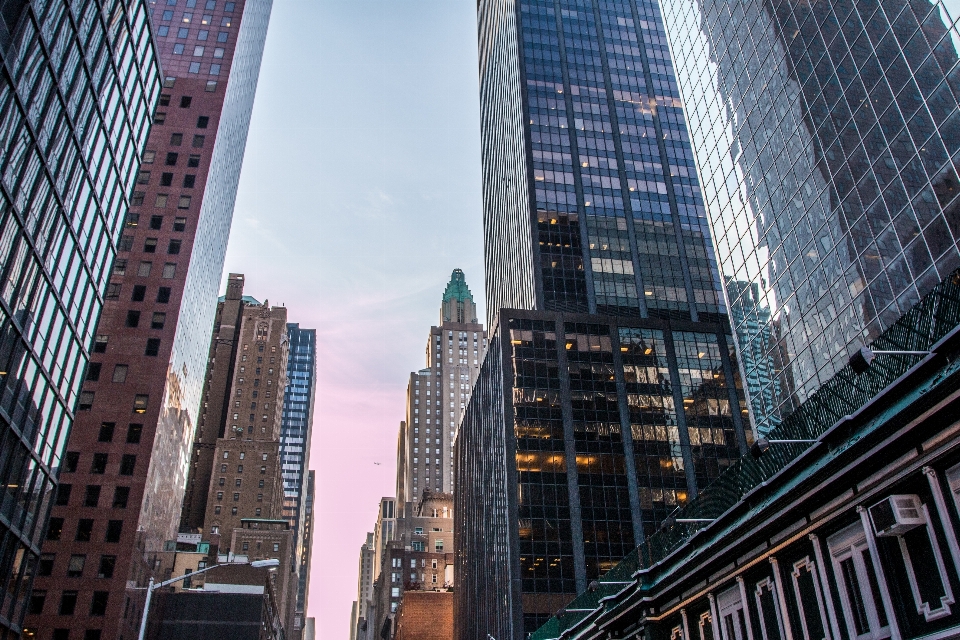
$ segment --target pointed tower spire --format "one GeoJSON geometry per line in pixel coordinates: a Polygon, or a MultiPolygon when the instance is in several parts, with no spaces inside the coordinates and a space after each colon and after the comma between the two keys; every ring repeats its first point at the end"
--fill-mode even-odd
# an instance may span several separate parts
{"type": "Polygon", "coordinates": [[[476,306],[471,293],[465,281],[464,272],[460,269],[454,269],[444,292],[441,311],[441,322],[477,323],[476,306]]]}

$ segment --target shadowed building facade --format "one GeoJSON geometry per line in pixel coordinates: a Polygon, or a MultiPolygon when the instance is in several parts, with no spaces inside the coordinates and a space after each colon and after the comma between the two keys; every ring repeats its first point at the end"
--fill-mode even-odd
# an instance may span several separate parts
{"type": "Polygon", "coordinates": [[[767,432],[845,365],[851,352],[871,341],[960,264],[957,160],[960,147],[959,35],[944,3],[926,0],[895,2],[835,0],[795,3],[760,0],[666,0],[663,9],[712,226],[719,250],[729,300],[744,368],[757,430],[767,432]],[[764,372],[774,363],[774,376],[764,372]]]}
{"type": "Polygon", "coordinates": [[[684,504],[745,452],[752,441],[710,232],[657,3],[631,0],[556,1],[552,0],[482,1],[478,4],[484,177],[484,219],[489,348],[459,428],[456,446],[456,638],[523,638],[648,536],[678,506],[684,504]]]}
{"type": "Polygon", "coordinates": [[[57,486],[58,475],[71,464],[66,442],[77,414],[88,410],[92,396],[82,391],[84,376],[96,375],[94,335],[103,307],[110,267],[117,255],[120,232],[144,151],[152,114],[160,92],[160,70],[156,46],[150,31],[147,2],[92,1],[82,2],[11,0],[4,3],[0,24],[0,275],[0,497],[0,578],[5,586],[0,594],[0,638],[19,637],[25,613],[46,597],[41,588],[28,598],[36,571],[45,567],[41,549],[44,537],[66,535],[59,519],[48,520],[52,505],[83,493],[68,482],[57,486]]]}
{"type": "Polygon", "coordinates": [[[90,369],[83,387],[84,401],[66,447],[76,462],[61,471],[62,481],[74,488],[54,508],[53,516],[63,529],[44,543],[43,575],[35,583],[46,595],[28,626],[41,629],[39,639],[48,640],[54,632],[110,640],[136,633],[145,587],[165,542],[176,537],[194,433],[200,418],[203,380],[224,257],[271,6],[271,0],[179,0],[149,5],[164,78],[146,147],[124,214],[113,270],[105,284],[106,302],[95,334],[87,341],[94,346],[90,369]],[[101,556],[116,558],[112,569],[100,572],[101,556]],[[79,575],[69,567],[85,558],[79,575]],[[59,606],[75,596],[76,606],[59,606]]]}

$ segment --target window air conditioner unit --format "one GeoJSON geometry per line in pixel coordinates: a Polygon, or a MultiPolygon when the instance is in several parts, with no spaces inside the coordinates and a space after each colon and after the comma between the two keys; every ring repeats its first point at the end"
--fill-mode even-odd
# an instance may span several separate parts
{"type": "Polygon", "coordinates": [[[881,537],[899,536],[914,528],[926,524],[919,495],[910,494],[906,495],[892,495],[868,509],[876,536],[881,537]]]}

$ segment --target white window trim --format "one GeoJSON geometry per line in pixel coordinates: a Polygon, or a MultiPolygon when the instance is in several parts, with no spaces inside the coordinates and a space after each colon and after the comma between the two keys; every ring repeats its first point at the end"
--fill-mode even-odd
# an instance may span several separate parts
{"type": "Polygon", "coordinates": [[[831,640],[830,628],[825,609],[825,601],[821,590],[819,570],[817,564],[811,561],[810,557],[806,556],[793,564],[793,569],[791,573],[791,579],[798,606],[803,638],[811,638],[807,625],[806,616],[800,591],[799,579],[803,571],[809,572],[813,583],[821,622],[824,633],[824,640],[831,640]]]}
{"type": "Polygon", "coordinates": [[[922,503],[921,507],[926,523],[923,527],[931,544],[940,580],[945,594],[940,599],[940,605],[937,609],[932,608],[930,603],[922,601],[916,574],[905,540],[903,536],[897,536],[899,545],[907,571],[908,580],[918,613],[923,615],[926,621],[932,621],[950,615],[951,611],[950,605],[955,602],[943,559],[938,543],[930,528],[930,514],[926,505],[922,503]]]}
{"type": "Polygon", "coordinates": [[[761,636],[763,640],[779,640],[770,638],[767,633],[767,626],[768,622],[765,618],[761,599],[764,595],[764,591],[768,591],[772,599],[776,620],[776,627],[781,638],[786,637],[779,602],[779,591],[774,581],[770,576],[756,583],[754,593],[754,598],[759,618],[759,624],[761,631],[761,636]]]}
{"type": "MultiPolygon", "coordinates": [[[[863,553],[870,553],[862,521],[852,525],[828,538],[827,542],[842,607],[843,616],[850,640],[873,640],[892,637],[888,614],[888,626],[880,627],[876,613],[883,603],[874,601],[866,566],[863,564],[862,557],[863,553]],[[856,626],[851,615],[851,599],[844,584],[841,562],[853,558],[854,566],[861,589],[861,597],[865,604],[869,628],[866,634],[856,635],[856,626]]],[[[881,576],[876,576],[882,588],[886,588],[881,576]]]]}
{"type": "MultiPolygon", "coordinates": [[[[745,609],[745,604],[741,597],[739,585],[730,588],[719,594],[718,593],[716,606],[719,614],[717,624],[720,628],[722,640],[748,640],[744,634],[742,637],[737,614],[745,609]],[[734,637],[729,637],[727,633],[727,628],[723,621],[728,615],[732,615],[735,625],[735,630],[734,637]]],[[[744,615],[744,622],[747,620],[744,615]]]]}

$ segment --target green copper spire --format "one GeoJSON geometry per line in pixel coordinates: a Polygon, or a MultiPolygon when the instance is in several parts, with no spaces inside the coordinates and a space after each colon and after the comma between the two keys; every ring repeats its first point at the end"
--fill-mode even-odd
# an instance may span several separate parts
{"type": "Polygon", "coordinates": [[[443,294],[441,322],[477,323],[476,308],[472,294],[467,285],[463,271],[455,268],[443,294]]]}

